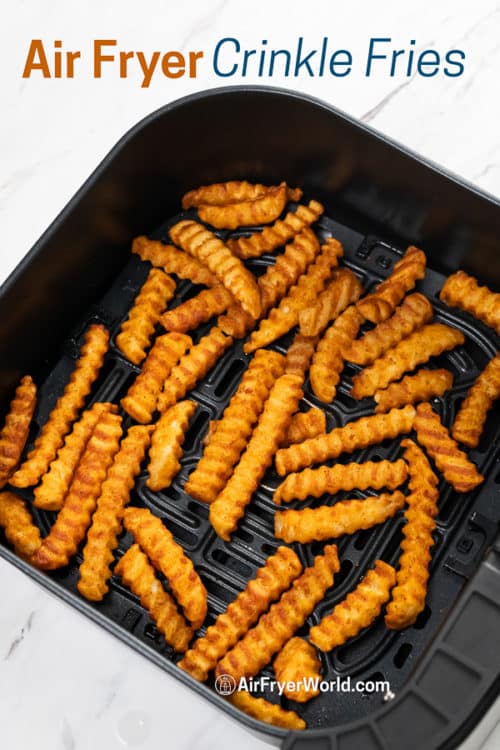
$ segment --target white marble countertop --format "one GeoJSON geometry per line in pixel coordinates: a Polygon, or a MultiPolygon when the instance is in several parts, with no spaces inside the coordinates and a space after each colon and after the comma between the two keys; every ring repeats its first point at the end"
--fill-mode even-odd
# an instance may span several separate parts
{"type": "MultiPolygon", "coordinates": [[[[0,281],[6,277],[119,137],[149,111],[190,92],[227,83],[260,83],[298,89],[330,102],[495,195],[500,195],[500,142],[498,88],[500,69],[500,8],[498,1],[426,0],[412,4],[383,0],[371,4],[358,0],[340,4],[325,0],[286,0],[250,5],[239,0],[194,0],[182,6],[170,0],[91,2],[19,0],[5,8],[0,37],[2,112],[0,120],[0,220],[3,234],[0,249],[0,281]],[[326,34],[334,44],[362,53],[370,36],[391,36],[396,46],[406,47],[413,38],[417,47],[462,48],[466,53],[466,72],[459,78],[365,78],[359,71],[344,79],[217,79],[206,66],[197,79],[160,80],[141,90],[139,74],[125,81],[113,75],[96,81],[85,75],[71,80],[22,79],[21,74],[30,39],[63,40],[66,49],[88,49],[94,38],[117,38],[121,49],[209,49],[222,36],[236,36],[249,48],[265,39],[280,47],[301,35],[315,47],[326,34]]],[[[39,750],[112,750],[125,747],[223,750],[266,747],[211,706],[86,619],[45,592],[4,561],[0,560],[0,715],[3,747],[20,750],[36,745],[39,750]]],[[[500,726],[486,739],[498,720],[500,708],[495,707],[464,747],[491,750],[500,747],[500,726]]]]}

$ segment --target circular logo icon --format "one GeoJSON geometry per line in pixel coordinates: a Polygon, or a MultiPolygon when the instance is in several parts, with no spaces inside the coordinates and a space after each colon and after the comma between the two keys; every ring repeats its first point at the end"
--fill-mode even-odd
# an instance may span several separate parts
{"type": "Polygon", "coordinates": [[[215,689],[218,694],[226,697],[232,695],[237,689],[237,684],[235,679],[232,675],[224,674],[218,676],[215,681],[215,689]]]}

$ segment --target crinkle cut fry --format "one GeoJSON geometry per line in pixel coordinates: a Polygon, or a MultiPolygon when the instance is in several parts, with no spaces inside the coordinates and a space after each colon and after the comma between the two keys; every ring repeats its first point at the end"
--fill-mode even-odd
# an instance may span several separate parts
{"type": "Polygon", "coordinates": [[[436,526],[435,519],[438,509],[439,492],[437,488],[438,479],[434,473],[424,452],[411,440],[406,439],[401,444],[405,449],[404,456],[409,466],[410,474],[408,504],[405,514],[406,523],[403,528],[402,552],[396,577],[397,582],[392,592],[391,601],[386,608],[385,625],[391,629],[402,629],[413,624],[425,606],[431,557],[430,550],[434,543],[432,534],[436,526]]]}
{"type": "Polygon", "coordinates": [[[90,600],[101,601],[109,589],[108,582],[111,575],[110,566],[113,560],[113,554],[118,544],[118,536],[122,529],[122,520],[124,509],[127,504],[142,462],[149,444],[153,425],[130,427],[126,436],[122,441],[101,489],[83,553],[83,560],[79,570],[79,580],[77,586],[81,595],[90,600]]]}
{"type": "Polygon", "coordinates": [[[360,300],[357,304],[358,309],[363,317],[373,323],[380,323],[387,320],[408,291],[414,287],[417,280],[424,278],[426,269],[426,257],[424,252],[414,246],[409,246],[400,261],[395,264],[393,271],[387,279],[379,284],[373,293],[360,300]]]}
{"type": "Polygon", "coordinates": [[[292,418],[286,434],[285,439],[280,447],[286,447],[292,444],[302,442],[305,440],[326,432],[326,416],[324,411],[316,407],[313,407],[304,412],[297,412],[292,418]]]}
{"type": "Polygon", "coordinates": [[[384,522],[402,508],[406,499],[402,492],[397,491],[393,493],[367,497],[363,500],[351,499],[339,501],[332,506],[322,506],[312,509],[278,511],[275,515],[275,521],[274,532],[276,537],[288,543],[299,542],[303,544],[315,541],[324,541],[370,528],[384,522]]]}
{"type": "Polygon", "coordinates": [[[423,446],[445,478],[458,493],[465,493],[471,491],[484,481],[484,477],[479,473],[476,466],[458,446],[429,403],[418,404],[414,425],[417,436],[418,443],[423,446]]]}
{"type": "Polygon", "coordinates": [[[66,565],[75,553],[90,524],[92,515],[95,510],[99,495],[108,470],[119,448],[119,442],[121,435],[121,417],[106,411],[98,421],[75,473],[63,506],[52,528],[33,558],[33,562],[36,566],[45,570],[52,570],[66,565]]]}
{"type": "Polygon", "coordinates": [[[201,291],[194,297],[184,302],[174,309],[167,311],[161,316],[160,321],[164,328],[168,331],[175,331],[183,333],[196,328],[203,323],[209,320],[214,316],[223,313],[230,305],[235,303],[234,298],[230,292],[222,285],[218,285],[209,289],[201,291]]]}
{"type": "Polygon", "coordinates": [[[230,203],[253,200],[265,194],[271,188],[262,184],[257,184],[246,181],[234,181],[229,181],[204,185],[185,193],[182,198],[182,208],[186,210],[191,208],[195,208],[202,204],[220,206],[230,203]]]}
{"type": "Polygon", "coordinates": [[[399,380],[406,372],[410,372],[431,359],[464,343],[465,337],[463,333],[457,329],[440,323],[427,325],[412,334],[387,352],[372,365],[367,367],[352,379],[353,383],[351,394],[354,398],[359,399],[374,395],[376,391],[386,388],[391,382],[399,380]]]}
{"type": "Polygon", "coordinates": [[[186,652],[178,666],[199,681],[204,682],[219,660],[247,631],[269,607],[291,584],[302,572],[302,565],[296,553],[288,547],[280,546],[274,555],[269,556],[265,564],[257,570],[255,577],[248,582],[245,588],[207,630],[205,635],[197,639],[190,650],[186,652]]]}
{"type": "Polygon", "coordinates": [[[416,412],[414,406],[408,405],[401,409],[393,409],[389,413],[369,416],[360,418],[340,428],[336,428],[330,432],[280,450],[276,453],[276,468],[279,475],[283,476],[293,471],[297,471],[313,464],[322,463],[345,452],[349,453],[381,442],[387,438],[394,438],[401,434],[409,433],[413,426],[413,422],[416,412]]]}
{"type": "Polygon", "coordinates": [[[312,306],[302,309],[299,314],[300,332],[307,336],[321,335],[330,322],[335,320],[349,305],[357,300],[361,294],[363,289],[361,282],[353,272],[348,269],[339,269],[326,288],[318,297],[312,306]]]}
{"type": "Polygon", "coordinates": [[[294,637],[287,642],[275,658],[273,665],[274,672],[278,682],[287,685],[284,689],[284,694],[287,698],[302,703],[306,702],[319,695],[319,688],[309,687],[306,680],[321,680],[321,662],[314,647],[302,638],[294,637]]]}
{"type": "Polygon", "coordinates": [[[341,645],[372,624],[381,612],[383,605],[388,601],[391,589],[396,581],[396,572],[394,568],[381,560],[377,560],[373,569],[370,569],[358,586],[341,602],[335,606],[332,613],[323,617],[319,624],[311,628],[309,634],[311,642],[323,651],[330,651],[334,648],[341,645]]]}
{"type": "Polygon", "coordinates": [[[378,390],[374,395],[374,399],[377,404],[375,412],[380,413],[386,412],[393,408],[398,408],[407,404],[413,404],[441,396],[453,386],[453,374],[445,369],[430,370],[426,369],[421,369],[414,374],[406,376],[400,381],[390,384],[387,389],[378,390]]]}
{"type": "Polygon", "coordinates": [[[395,310],[391,317],[380,323],[361,338],[350,342],[343,350],[343,354],[346,360],[363,366],[371,364],[405,338],[431,321],[433,314],[433,309],[429,300],[422,293],[414,293],[405,298],[401,304],[395,310]]]}
{"type": "Polygon", "coordinates": [[[29,434],[29,430],[36,403],[36,386],[30,376],[24,376],[16,389],[14,397],[10,404],[9,411],[6,416],[3,428],[0,433],[0,488],[5,485],[17,467],[29,434]]]}
{"type": "Polygon", "coordinates": [[[279,247],[283,246],[297,235],[305,228],[316,222],[324,211],[322,204],[312,199],[307,206],[299,205],[295,211],[288,212],[283,220],[278,219],[273,225],[265,227],[262,231],[254,232],[250,236],[227,240],[227,244],[230,250],[239,258],[246,259],[259,257],[265,253],[270,253],[279,247]]]}
{"type": "Polygon", "coordinates": [[[308,337],[301,334],[299,329],[295,335],[288,349],[286,357],[286,373],[299,375],[304,381],[320,337],[308,337]]]}
{"type": "Polygon", "coordinates": [[[386,488],[393,491],[407,480],[408,470],[405,461],[399,459],[393,462],[388,460],[368,461],[361,463],[337,464],[332,467],[322,466],[317,469],[305,469],[298,473],[291,473],[286,478],[276,489],[273,499],[276,504],[283,502],[289,502],[295,499],[304,500],[308,497],[320,497],[326,493],[334,495],[341,491],[349,491],[354,489],[365,490],[369,488],[378,489],[386,488]]]}
{"type": "Polygon", "coordinates": [[[253,428],[257,422],[275,380],[283,374],[285,360],[281,354],[265,350],[259,350],[255,355],[217,425],[216,429],[212,431],[205,445],[202,457],[185,484],[185,491],[193,497],[203,502],[210,503],[214,501],[229,479],[251,435],[253,428]]]}
{"type": "Polygon", "coordinates": [[[237,691],[230,696],[229,700],[234,706],[253,718],[260,720],[269,724],[293,731],[306,729],[307,725],[305,721],[295,711],[287,710],[260,697],[255,697],[246,691],[237,691]]]}
{"type": "Polygon", "coordinates": [[[156,424],[152,439],[149,453],[148,478],[146,482],[147,487],[154,491],[160,491],[168,487],[181,468],[180,459],[183,453],[182,448],[189,422],[197,408],[197,404],[193,401],[186,400],[177,403],[165,410],[156,424]]]}
{"type": "Polygon", "coordinates": [[[115,568],[115,574],[121,577],[125,585],[139,598],[142,605],[148,612],[168,644],[172,646],[176,652],[185,652],[193,635],[193,631],[178,611],[175,603],[171,596],[164,590],[160,582],[156,577],[152,566],[138,544],[133,544],[119,561],[115,568]]]}
{"type": "Polygon", "coordinates": [[[283,374],[274,384],[247,447],[227,484],[210,507],[209,517],[212,525],[218,535],[225,540],[229,540],[261,480],[267,468],[271,465],[274,454],[284,438],[292,416],[297,410],[299,401],[303,394],[301,389],[302,379],[297,375],[283,374]]]}
{"type": "Polygon", "coordinates": [[[138,295],[135,299],[127,319],[122,325],[119,333],[116,337],[116,345],[122,353],[128,360],[137,365],[146,357],[146,351],[151,341],[155,327],[167,305],[174,295],[175,289],[175,281],[162,270],[152,268],[138,295]]]}
{"type": "Polygon", "coordinates": [[[194,221],[184,220],[179,222],[170,228],[170,235],[175,243],[191,255],[204,262],[226,288],[241,305],[245,311],[253,317],[258,318],[261,312],[261,302],[260,293],[255,276],[243,265],[242,261],[235,257],[222,241],[202,225],[194,221]]]}
{"type": "Polygon", "coordinates": [[[159,518],[154,515],[147,509],[130,507],[125,510],[124,517],[124,525],[154,565],[168,580],[172,593],[179,603],[186,618],[196,631],[203,623],[207,613],[207,591],[194,567],[192,562],[180,545],[176,543],[170,531],[159,518]]]}
{"type": "Polygon", "coordinates": [[[36,484],[54,459],[65,438],[91,390],[92,385],[96,379],[102,366],[109,343],[109,333],[103,325],[95,324],[87,328],[79,358],[62,395],[58,400],[27,458],[10,480],[11,485],[22,488],[36,484]]]}
{"type": "Polygon", "coordinates": [[[500,335],[500,294],[492,292],[487,286],[479,286],[477,279],[460,270],[447,279],[440,293],[440,299],[450,306],[458,308],[469,313],[496,331],[497,335],[500,335]]]}
{"type": "Polygon", "coordinates": [[[216,668],[216,675],[230,674],[237,682],[244,677],[248,678],[257,674],[296,632],[303,625],[318,603],[333,584],[335,574],[339,571],[340,567],[336,545],[325,546],[323,555],[316,556],[313,565],[305,570],[300,577],[295,579],[290,589],[283,593],[278,602],[272,605],[268,612],[262,615],[256,625],[244,635],[240,641],[220,660],[216,668]]]}
{"type": "Polygon", "coordinates": [[[162,391],[158,397],[157,408],[161,413],[184,397],[196,384],[200,379],[204,377],[233,342],[232,338],[225,336],[218,327],[213,327],[208,334],[201,338],[199,342],[191,347],[181,358],[179,362],[172,369],[164,383],[162,391]]]}
{"type": "Polygon", "coordinates": [[[261,224],[268,224],[276,220],[284,211],[286,204],[289,200],[299,200],[302,194],[301,189],[290,189],[284,182],[280,185],[271,187],[263,194],[254,199],[228,203],[222,205],[204,204],[199,204],[197,208],[198,214],[202,221],[216,228],[233,230],[243,226],[255,226],[261,224]]]}
{"type": "Polygon", "coordinates": [[[132,242],[132,253],[137,254],[142,260],[150,262],[154,267],[161,268],[168,274],[175,274],[178,278],[190,280],[194,284],[198,284],[212,287],[221,284],[218,278],[206,265],[187,253],[171,245],[167,245],[159,241],[150,239],[144,236],[138,236],[132,242]]]}
{"type": "Polygon", "coordinates": [[[486,366],[484,370],[478,376],[461,405],[452,428],[452,436],[458,441],[471,448],[477,447],[484,427],[488,412],[492,408],[493,404],[500,396],[500,354],[497,354],[486,366]]]}
{"type": "Polygon", "coordinates": [[[35,552],[38,550],[42,542],[41,536],[38,527],[34,524],[26,502],[14,493],[9,491],[4,491],[0,493],[0,525],[4,530],[6,539],[14,548],[17,555],[25,559],[30,560],[35,552]]]}
{"type": "Polygon", "coordinates": [[[153,414],[156,409],[158,398],[164,383],[179,360],[194,343],[188,335],[174,332],[157,337],[142,367],[142,370],[130,387],[126,395],[120,402],[123,409],[138,422],[144,424],[151,422],[153,414]]]}

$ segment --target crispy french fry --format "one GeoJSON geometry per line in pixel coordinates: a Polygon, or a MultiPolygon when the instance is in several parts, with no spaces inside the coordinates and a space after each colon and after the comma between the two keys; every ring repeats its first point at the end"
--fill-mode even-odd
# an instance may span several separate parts
{"type": "Polygon", "coordinates": [[[42,475],[46,472],[49,465],[55,458],[58,450],[63,444],[65,438],[91,390],[92,384],[96,379],[102,366],[109,343],[109,333],[103,325],[93,324],[87,329],[79,358],[62,395],[58,400],[27,458],[10,480],[11,485],[22,488],[37,484],[42,475]]]}
{"type": "Polygon", "coordinates": [[[124,438],[102,485],[83,553],[83,561],[80,567],[77,587],[81,595],[92,601],[101,601],[109,589],[108,582],[111,575],[110,565],[113,559],[113,554],[118,544],[118,536],[122,528],[122,520],[125,507],[129,501],[135,478],[139,473],[154,426],[131,426],[124,438]]]}
{"type": "Polygon", "coordinates": [[[233,342],[232,338],[225,336],[219,328],[213,327],[208,334],[201,338],[199,342],[191,347],[181,358],[178,364],[173,367],[163,385],[163,389],[157,399],[157,408],[161,413],[184,397],[196,384],[202,378],[206,375],[225,351],[233,342]]]}
{"type": "Polygon", "coordinates": [[[300,189],[291,190],[283,182],[281,185],[268,188],[265,193],[253,199],[216,205],[210,204],[199,204],[197,208],[198,214],[201,220],[216,228],[236,229],[241,226],[255,226],[261,224],[267,224],[274,221],[280,216],[289,200],[299,200],[302,194],[300,189]]]}
{"type": "Polygon", "coordinates": [[[268,613],[262,615],[256,625],[244,635],[240,641],[220,660],[216,668],[216,675],[230,675],[238,682],[241,678],[254,676],[261,670],[305,622],[318,602],[323,598],[327,590],[333,585],[334,575],[340,568],[336,545],[325,546],[323,555],[316,556],[313,565],[305,570],[302,575],[294,580],[291,589],[282,594],[278,602],[272,605],[268,613]]]}
{"type": "Polygon", "coordinates": [[[308,337],[301,334],[299,329],[295,335],[290,346],[287,351],[286,360],[286,373],[299,375],[304,381],[320,337],[308,337]]]}
{"type": "Polygon", "coordinates": [[[165,411],[157,423],[153,434],[149,453],[148,478],[146,482],[147,487],[154,491],[160,491],[170,486],[173,479],[181,468],[180,459],[182,455],[182,446],[190,420],[196,410],[197,406],[195,402],[187,400],[176,403],[165,411]]]}
{"type": "Polygon", "coordinates": [[[453,374],[445,369],[430,370],[426,369],[421,369],[414,375],[405,376],[401,381],[393,383],[386,389],[376,391],[373,398],[377,404],[375,412],[380,413],[386,412],[393,408],[398,408],[407,404],[413,404],[428,400],[434,397],[441,396],[453,386],[453,374]]]}
{"type": "Polygon", "coordinates": [[[120,402],[123,409],[138,422],[145,424],[150,422],[157,405],[158,398],[164,383],[179,360],[193,344],[191,339],[188,335],[174,332],[157,337],[146,359],[139,374],[129,389],[126,396],[120,402]]]}
{"type": "Polygon", "coordinates": [[[204,636],[197,639],[192,647],[177,665],[199,681],[204,682],[219,660],[248,630],[268,608],[270,604],[278,598],[302,572],[302,564],[293,549],[281,546],[274,555],[269,557],[264,565],[257,570],[255,577],[248,582],[245,588],[207,630],[204,636]]]}
{"type": "Polygon", "coordinates": [[[79,421],[75,422],[72,432],[67,435],[63,446],[59,450],[56,457],[51,463],[47,472],[43,475],[41,483],[34,489],[34,505],[44,510],[59,511],[62,507],[67,493],[77,467],[95,427],[103,413],[108,412],[117,413],[117,407],[110,403],[96,403],[90,409],[85,411],[79,421]]]}
{"type": "Polygon", "coordinates": [[[25,501],[12,492],[4,491],[0,493],[0,525],[4,530],[6,539],[14,548],[17,555],[30,561],[32,557],[40,547],[42,541],[39,529],[34,523],[25,501]]]}
{"type": "Polygon", "coordinates": [[[475,278],[460,270],[447,279],[440,293],[440,299],[450,306],[466,311],[492,328],[500,335],[500,294],[492,292],[487,286],[480,286],[475,278]]]}
{"type": "Polygon", "coordinates": [[[277,378],[282,375],[284,367],[284,357],[278,353],[260,349],[255,355],[217,425],[216,429],[212,432],[204,447],[203,456],[185,484],[185,491],[200,501],[209,503],[213,502],[222,490],[229,479],[248,441],[261,413],[272,386],[277,378]]]}
{"type": "Polygon", "coordinates": [[[119,333],[116,337],[116,344],[121,352],[128,360],[137,365],[146,357],[146,350],[150,343],[156,325],[159,321],[162,313],[173,296],[175,291],[175,281],[160,269],[152,268],[138,295],[135,299],[127,319],[122,325],[119,333]]]}
{"type": "Polygon", "coordinates": [[[426,267],[426,257],[423,251],[413,246],[409,246],[400,261],[395,264],[393,271],[387,279],[379,284],[373,293],[360,300],[357,304],[358,310],[364,318],[374,323],[380,323],[388,319],[406,293],[414,287],[417,280],[424,278],[426,267]]]}
{"type": "Polygon", "coordinates": [[[285,439],[280,447],[287,447],[292,444],[302,442],[305,440],[326,432],[326,417],[325,412],[321,409],[314,407],[304,412],[297,412],[292,418],[286,434],[285,439]]]}
{"type": "Polygon", "coordinates": [[[276,380],[270,392],[261,415],[247,447],[226,486],[211,505],[209,515],[210,521],[217,534],[227,541],[236,528],[239,520],[244,515],[245,509],[270,464],[276,451],[286,434],[292,416],[297,410],[302,393],[301,387],[302,379],[295,375],[285,374],[276,380]]]}
{"type": "Polygon", "coordinates": [[[288,698],[297,702],[304,703],[319,695],[319,687],[309,687],[307,680],[321,680],[321,662],[314,647],[310,643],[299,637],[294,637],[287,642],[275,658],[273,666],[277,681],[287,686],[284,689],[284,695],[288,698]]]}
{"type": "Polygon", "coordinates": [[[346,534],[352,534],[357,531],[367,529],[384,522],[404,506],[405,498],[401,491],[397,491],[393,493],[367,497],[363,500],[351,499],[339,501],[332,506],[322,506],[312,509],[278,511],[275,515],[275,521],[274,532],[276,537],[289,543],[294,542],[299,542],[303,544],[315,541],[322,541],[340,537],[346,534]]]}
{"type": "Polygon", "coordinates": [[[239,259],[234,256],[224,243],[202,225],[194,221],[184,220],[179,222],[170,228],[170,234],[174,242],[191,255],[204,262],[226,288],[241,305],[243,309],[255,318],[259,317],[261,310],[260,292],[256,280],[239,259]]]}
{"type": "Polygon", "coordinates": [[[325,290],[320,294],[312,306],[302,309],[299,314],[300,332],[306,336],[313,336],[320,335],[326,328],[330,322],[336,320],[341,313],[352,303],[358,299],[362,292],[362,284],[352,271],[348,269],[340,269],[329,283],[325,290]]]}
{"type": "Polygon", "coordinates": [[[319,624],[310,629],[310,641],[323,651],[330,651],[334,648],[341,645],[367,627],[380,615],[383,606],[390,596],[390,592],[396,581],[396,572],[394,568],[381,560],[377,560],[373,569],[370,569],[354,591],[350,592],[345,599],[335,606],[332,613],[323,617],[319,624]]]}
{"type": "Polygon", "coordinates": [[[440,323],[426,325],[388,351],[372,365],[366,368],[353,378],[353,385],[351,394],[354,398],[359,399],[369,396],[373,396],[377,390],[385,389],[391,382],[399,380],[405,373],[413,370],[418,366],[427,362],[432,358],[452,349],[464,343],[465,337],[461,331],[440,323]]]}
{"type": "Polygon", "coordinates": [[[402,553],[399,560],[399,566],[396,577],[397,583],[392,592],[391,601],[386,608],[385,625],[391,629],[402,629],[413,624],[420,613],[424,610],[429,574],[429,565],[431,558],[430,549],[434,543],[432,533],[436,525],[435,520],[438,510],[437,503],[439,498],[438,481],[423,451],[410,439],[401,442],[405,450],[404,456],[409,466],[410,479],[409,484],[410,494],[407,499],[408,507],[405,512],[406,523],[403,529],[402,553]]]}
{"type": "Polygon", "coordinates": [[[295,731],[304,729],[308,726],[305,721],[295,711],[287,710],[260,697],[256,697],[245,691],[236,691],[229,699],[234,706],[253,718],[257,719],[272,725],[295,731]]]}
{"type": "Polygon", "coordinates": [[[236,239],[229,239],[227,243],[228,247],[238,258],[245,259],[259,257],[263,254],[271,252],[277,248],[283,246],[307,227],[316,222],[324,211],[324,207],[318,201],[312,200],[307,206],[299,205],[295,211],[288,212],[283,220],[278,219],[273,225],[265,227],[262,231],[255,232],[247,237],[240,237],[236,239]]]}
{"type": "Polygon", "coordinates": [[[66,565],[75,553],[90,524],[92,515],[95,510],[100,491],[108,470],[118,449],[121,435],[121,417],[106,411],[98,421],[76,470],[63,506],[52,528],[33,557],[33,561],[36,566],[45,570],[52,570],[66,565]]]}
{"type": "Polygon", "coordinates": [[[19,464],[20,458],[28,437],[30,425],[36,403],[36,386],[30,376],[24,376],[17,387],[2,429],[0,433],[0,488],[6,484],[19,464]]]}
{"type": "Polygon", "coordinates": [[[310,372],[310,383],[314,394],[325,403],[332,402],[336,395],[336,388],[339,382],[344,365],[344,358],[342,354],[343,347],[354,339],[357,334],[362,323],[362,319],[355,305],[347,308],[327,330],[319,342],[313,357],[310,372]]]}
{"type": "Polygon", "coordinates": [[[184,615],[195,630],[202,625],[207,613],[207,591],[194,567],[192,562],[180,545],[176,543],[171,533],[159,518],[155,516],[147,509],[130,507],[125,510],[124,517],[124,524],[128,531],[132,533],[136,541],[156,568],[167,578],[172,592],[182,608],[184,615]]]}
{"type": "Polygon", "coordinates": [[[326,493],[334,495],[341,491],[348,491],[354,489],[366,490],[367,488],[380,489],[385,488],[394,490],[406,481],[409,469],[404,461],[400,459],[393,462],[387,460],[369,461],[362,463],[337,464],[332,467],[322,466],[317,469],[305,469],[298,473],[291,473],[286,478],[276,489],[273,499],[276,504],[283,502],[289,502],[295,499],[304,500],[308,497],[319,497],[326,493]]]}
{"type": "Polygon", "coordinates": [[[409,433],[413,426],[413,421],[416,413],[413,406],[409,405],[401,409],[394,409],[387,413],[360,418],[340,428],[336,428],[330,432],[280,450],[276,453],[276,466],[278,474],[282,476],[317,463],[322,463],[345,452],[349,453],[381,442],[387,438],[394,438],[401,434],[409,433]]]}
{"type": "Polygon", "coordinates": [[[359,365],[369,365],[412,333],[431,321],[433,314],[433,309],[431,304],[425,296],[419,293],[414,293],[405,298],[401,304],[395,310],[391,317],[380,323],[372,330],[359,339],[351,342],[343,349],[344,358],[359,365]]]}
{"type": "Polygon", "coordinates": [[[194,284],[198,284],[212,287],[220,284],[218,277],[210,271],[205,264],[183,251],[171,245],[167,245],[158,240],[151,240],[144,236],[138,236],[132,242],[132,253],[137,254],[142,260],[150,262],[154,267],[161,268],[168,274],[175,274],[178,278],[190,280],[194,284]]]}
{"type": "Polygon", "coordinates": [[[414,422],[414,426],[419,444],[423,446],[431,457],[439,470],[457,492],[464,493],[471,491],[484,481],[484,477],[479,473],[476,466],[458,446],[429,403],[418,404],[414,422]]]}
{"type": "Polygon", "coordinates": [[[260,184],[249,183],[248,181],[226,181],[228,182],[215,183],[208,185],[203,185],[184,194],[182,198],[182,208],[186,210],[191,208],[195,208],[202,204],[219,206],[237,202],[254,200],[266,194],[271,187],[260,184]]]}
{"type": "Polygon", "coordinates": [[[500,396],[500,354],[497,354],[487,365],[474,382],[460,408],[452,428],[452,436],[458,441],[471,448],[477,447],[484,427],[488,411],[492,408],[493,404],[500,396]]]}
{"type": "Polygon", "coordinates": [[[166,312],[161,316],[160,321],[164,328],[168,331],[175,331],[183,333],[196,328],[213,317],[222,313],[232,304],[234,304],[234,297],[222,284],[200,292],[195,296],[173,309],[166,312]]]}
{"type": "Polygon", "coordinates": [[[168,644],[172,646],[176,652],[183,653],[187,648],[192,637],[193,632],[179,612],[173,599],[163,588],[160,582],[156,577],[152,566],[138,544],[133,544],[119,561],[115,568],[115,574],[121,577],[125,585],[139,598],[142,605],[148,612],[168,644]]]}

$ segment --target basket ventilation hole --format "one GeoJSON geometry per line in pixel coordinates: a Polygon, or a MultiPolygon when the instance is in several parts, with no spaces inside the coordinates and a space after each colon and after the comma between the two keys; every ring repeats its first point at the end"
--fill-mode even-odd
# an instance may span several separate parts
{"type": "Polygon", "coordinates": [[[412,650],[413,646],[409,643],[403,643],[400,647],[396,653],[393,661],[395,666],[399,669],[401,669],[408,658],[412,650]]]}

